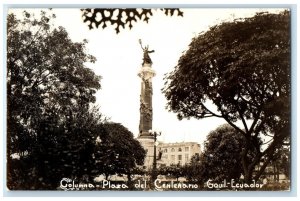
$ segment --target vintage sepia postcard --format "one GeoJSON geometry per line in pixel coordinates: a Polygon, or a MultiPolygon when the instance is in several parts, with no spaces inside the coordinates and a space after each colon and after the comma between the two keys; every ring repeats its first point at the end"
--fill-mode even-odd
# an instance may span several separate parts
{"type": "Polygon", "coordinates": [[[6,188],[11,192],[24,190],[85,191],[239,191],[272,191],[289,192],[291,188],[291,144],[292,136],[291,121],[292,101],[291,97],[292,57],[291,38],[292,22],[291,7],[233,8],[212,7],[184,8],[121,7],[59,8],[19,8],[9,7],[6,16],[6,108],[6,188]]]}

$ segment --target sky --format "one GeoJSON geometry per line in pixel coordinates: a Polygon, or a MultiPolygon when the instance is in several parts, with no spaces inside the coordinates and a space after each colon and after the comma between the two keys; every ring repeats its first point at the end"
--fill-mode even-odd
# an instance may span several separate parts
{"type": "MultiPolygon", "coordinates": [[[[81,13],[79,9],[59,9],[54,9],[50,12],[56,14],[56,20],[53,22],[54,26],[63,26],[67,31],[74,42],[80,42],[84,39],[88,39],[87,52],[97,58],[96,64],[85,64],[96,72],[96,74],[101,76],[101,88],[96,95],[97,99],[96,103],[101,107],[100,111],[113,122],[120,123],[129,129],[136,137],[138,136],[139,118],[140,88],[141,80],[137,75],[142,63],[143,53],[138,40],[141,39],[144,46],[149,44],[149,49],[156,51],[150,55],[153,63],[152,67],[156,72],[156,76],[152,79],[153,87],[153,130],[162,131],[162,136],[158,138],[159,141],[170,142],[197,142],[202,144],[208,133],[226,122],[219,118],[209,118],[198,120],[192,118],[179,121],[175,113],[169,112],[166,108],[167,101],[161,91],[164,86],[164,75],[172,71],[176,65],[183,52],[187,50],[192,38],[197,36],[199,33],[207,31],[212,26],[227,21],[242,17],[251,17],[257,12],[265,11],[274,12],[278,12],[278,9],[223,9],[219,8],[209,9],[189,8],[191,9],[181,9],[184,13],[183,17],[174,15],[173,17],[167,16],[160,10],[154,11],[148,23],[141,21],[134,23],[131,30],[127,27],[116,34],[114,26],[109,26],[105,29],[102,28],[89,30],[88,25],[83,23],[81,13]]],[[[10,10],[14,13],[22,10],[10,10]]]]}

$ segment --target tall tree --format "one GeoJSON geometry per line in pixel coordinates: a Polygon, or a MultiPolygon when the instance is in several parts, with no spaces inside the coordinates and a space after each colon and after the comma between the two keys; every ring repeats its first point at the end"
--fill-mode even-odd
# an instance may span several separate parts
{"type": "Polygon", "coordinates": [[[24,12],[24,18],[20,20],[13,14],[7,15],[7,158],[8,188],[13,189],[51,189],[57,187],[59,177],[79,174],[85,164],[82,160],[88,159],[90,156],[83,156],[93,141],[91,134],[95,128],[92,123],[99,122],[100,114],[89,109],[89,104],[95,102],[95,96],[96,90],[100,89],[100,77],[84,65],[87,62],[95,62],[95,58],[86,53],[85,47],[86,41],[79,43],[72,42],[64,28],[54,28],[50,26],[51,19],[56,16],[50,16],[42,10],[39,20],[28,12],[24,12]],[[73,171],[65,171],[69,167],[73,171]]]}
{"type": "Polygon", "coordinates": [[[290,11],[285,11],[278,14],[262,13],[257,13],[253,18],[237,19],[232,22],[226,22],[213,26],[207,31],[192,39],[188,49],[180,58],[174,71],[166,76],[166,84],[163,91],[168,101],[168,108],[177,113],[180,119],[193,117],[199,119],[211,117],[223,118],[246,139],[246,145],[242,152],[242,165],[246,181],[249,182],[253,179],[257,180],[273,157],[275,152],[285,143],[289,141],[290,131],[290,98],[291,94],[290,73],[291,62],[290,33],[290,11]],[[261,162],[262,157],[265,161],[259,172],[254,175],[254,167],[261,162]],[[256,155],[251,161],[247,156],[254,147],[256,155]],[[263,145],[263,138],[270,140],[263,145]],[[238,126],[238,122],[242,122],[242,126],[238,126]]]}

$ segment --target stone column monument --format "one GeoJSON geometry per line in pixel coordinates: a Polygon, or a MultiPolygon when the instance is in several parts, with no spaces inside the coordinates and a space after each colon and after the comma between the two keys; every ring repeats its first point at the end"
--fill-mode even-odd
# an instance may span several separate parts
{"type": "Polygon", "coordinates": [[[137,75],[141,78],[141,83],[140,106],[140,114],[139,131],[138,140],[147,152],[144,165],[147,169],[151,168],[153,164],[154,148],[154,136],[150,134],[149,130],[152,130],[152,120],[153,116],[152,107],[152,79],[155,75],[155,71],[152,68],[152,61],[149,54],[155,51],[153,50],[149,51],[149,46],[142,47],[141,39],[139,40],[143,51],[143,62],[141,67],[137,75]]]}

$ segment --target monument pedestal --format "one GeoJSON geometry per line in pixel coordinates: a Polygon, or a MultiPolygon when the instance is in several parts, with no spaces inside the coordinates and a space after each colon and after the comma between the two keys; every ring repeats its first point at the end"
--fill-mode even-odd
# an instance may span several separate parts
{"type": "Polygon", "coordinates": [[[146,152],[146,156],[144,161],[144,165],[146,168],[148,170],[153,167],[154,151],[154,140],[152,136],[152,138],[142,137],[138,137],[137,139],[141,144],[143,148],[144,148],[146,152]]]}

